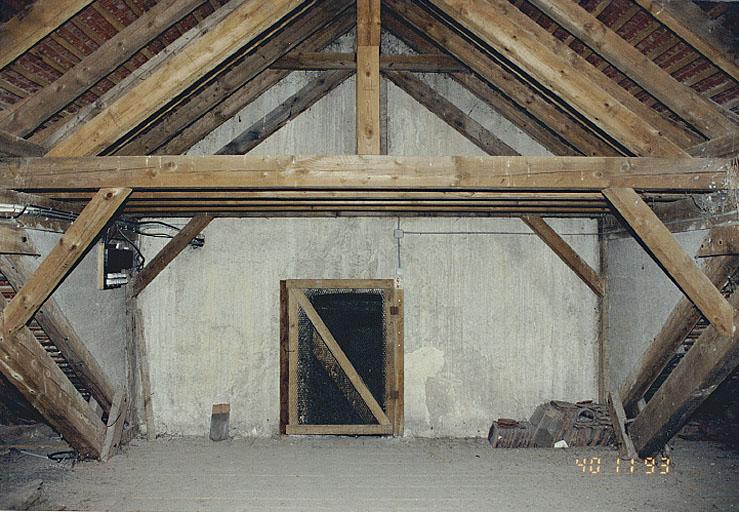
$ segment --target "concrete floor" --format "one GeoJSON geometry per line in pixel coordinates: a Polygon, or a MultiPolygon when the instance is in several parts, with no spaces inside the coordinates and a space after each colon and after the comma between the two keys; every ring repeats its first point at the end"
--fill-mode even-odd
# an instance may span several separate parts
{"type": "Polygon", "coordinates": [[[244,439],[215,443],[203,439],[183,438],[146,442],[139,439],[107,464],[92,462],[78,464],[73,468],[25,456],[0,456],[0,489],[8,490],[32,478],[44,479],[44,500],[36,505],[42,509],[91,510],[291,510],[525,510],[582,511],[667,510],[672,511],[739,510],[739,455],[707,443],[678,442],[670,475],[648,474],[642,465],[634,474],[615,473],[616,451],[605,450],[566,449],[492,450],[484,440],[408,440],[333,438],[313,439],[244,439]],[[575,458],[601,457],[601,473],[582,473],[575,458]]]}

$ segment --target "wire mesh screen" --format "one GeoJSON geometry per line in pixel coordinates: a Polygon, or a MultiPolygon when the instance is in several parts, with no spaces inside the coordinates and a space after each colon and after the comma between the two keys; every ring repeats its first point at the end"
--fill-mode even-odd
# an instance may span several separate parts
{"type": "MultiPolygon", "coordinates": [[[[385,410],[385,378],[386,344],[384,295],[382,290],[368,289],[322,289],[304,289],[308,299],[351,364],[381,407],[385,410]]],[[[337,425],[376,424],[376,420],[303,310],[300,308],[298,320],[298,411],[299,423],[309,425],[333,424],[337,425]]]]}

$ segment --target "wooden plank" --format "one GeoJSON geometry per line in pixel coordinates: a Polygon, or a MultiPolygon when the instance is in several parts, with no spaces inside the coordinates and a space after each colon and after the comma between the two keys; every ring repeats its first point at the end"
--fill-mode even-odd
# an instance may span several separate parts
{"type": "Polygon", "coordinates": [[[298,155],[264,156],[231,156],[108,157],[0,159],[0,188],[49,190],[86,189],[92,187],[127,187],[139,189],[293,189],[385,189],[395,191],[401,189],[495,190],[598,191],[614,187],[639,189],[644,192],[668,191],[673,192],[721,190],[727,188],[734,168],[731,160],[686,158],[682,159],[579,157],[517,157],[483,156],[409,157],[376,155],[302,156],[298,155]]]}
{"type": "Polygon", "coordinates": [[[298,354],[299,346],[299,307],[298,302],[294,300],[293,295],[289,288],[289,280],[286,285],[286,291],[288,295],[288,345],[289,349],[288,368],[288,422],[286,428],[286,433],[290,433],[288,429],[292,426],[298,426],[300,423],[298,408],[298,398],[299,392],[298,377],[298,364],[299,358],[298,354]]]}
{"type": "MultiPolygon", "coordinates": [[[[112,403],[114,392],[113,386],[102,368],[77,332],[66,317],[53,297],[49,297],[34,316],[35,319],[90,391],[92,396],[104,411],[108,412],[112,403]]],[[[10,284],[16,291],[22,289],[25,283],[29,281],[34,273],[34,269],[28,258],[16,256],[0,257],[0,270],[10,284]]]]}
{"type": "Polygon", "coordinates": [[[568,0],[531,0],[539,9],[576,37],[595,51],[658,100],[696,128],[708,138],[718,137],[736,131],[739,127],[730,119],[731,113],[674,78],[666,71],[615,32],[578,4],[568,0]]]}
{"type": "Polygon", "coordinates": [[[7,335],[14,333],[26,323],[53,292],[83,255],[101,231],[123,203],[132,190],[125,188],[112,188],[110,189],[101,189],[90,202],[52,250],[41,263],[35,273],[25,283],[5,309],[4,313],[2,334],[7,335]]]}
{"type": "Polygon", "coordinates": [[[7,130],[24,137],[126,61],[148,43],[203,3],[205,0],[163,0],[155,5],[107,41],[94,52],[84,58],[60,77],[41,90],[14,105],[7,111],[0,113],[0,130],[7,130]]]}
{"type": "Polygon", "coordinates": [[[190,243],[213,219],[211,216],[202,215],[193,217],[160,251],[133,280],[131,294],[134,298],[143,291],[190,243]]]}
{"type": "Polygon", "coordinates": [[[736,47],[734,37],[718,24],[710,22],[700,8],[690,2],[666,2],[662,0],[635,0],[638,4],[703,55],[715,65],[730,75],[735,80],[739,80],[739,67],[736,62],[736,47]]]}
{"type": "Polygon", "coordinates": [[[92,0],[36,0],[31,6],[20,15],[14,17],[0,27],[0,47],[4,50],[0,54],[0,69],[11,63],[34,45],[92,2],[92,0]]]}
{"type": "Polygon", "coordinates": [[[75,114],[58,123],[54,123],[45,128],[39,129],[30,139],[47,147],[52,147],[75,131],[80,125],[88,122],[123,96],[136,85],[152,75],[161,66],[183,50],[190,43],[216,26],[235,8],[237,2],[231,2],[219,8],[196,26],[186,32],[120,81],[113,87],[93,102],[83,107],[75,114]]]}
{"type": "Polygon", "coordinates": [[[356,122],[357,154],[380,154],[381,131],[380,124],[380,97],[379,52],[381,25],[381,0],[357,0],[357,8],[356,87],[356,122]]]}
{"type": "Polygon", "coordinates": [[[691,156],[698,157],[707,157],[736,158],[739,154],[739,132],[734,132],[727,135],[709,140],[703,143],[690,147],[687,151],[691,156]]]}
{"type": "MultiPolygon", "coordinates": [[[[427,52],[431,50],[422,46],[427,38],[431,39],[437,47],[443,48],[469,67],[489,84],[494,85],[505,97],[510,99],[521,110],[529,113],[550,130],[556,133],[587,156],[613,156],[621,153],[609,143],[605,141],[588,126],[584,125],[581,117],[560,105],[556,105],[533,84],[525,80],[505,66],[477,48],[456,31],[439,22],[437,18],[417,4],[400,0],[385,0],[384,4],[392,13],[384,21],[395,35],[418,51],[427,52]]],[[[474,75],[454,76],[455,80],[461,83],[474,75]]],[[[489,87],[482,88],[480,83],[474,94],[481,96],[489,87]]],[[[464,84],[466,88],[477,83],[472,81],[464,84]]]]}
{"type": "MultiPolygon", "coordinates": [[[[703,402],[739,364],[739,328],[729,335],[725,335],[713,324],[708,326],[636,418],[630,429],[630,433],[638,453],[642,456],[652,455],[663,447],[682,427],[691,415],[703,402]]],[[[739,322],[739,294],[735,291],[730,298],[730,302],[735,322],[739,322]]]]}
{"type": "Polygon", "coordinates": [[[634,153],[643,156],[686,156],[681,146],[689,146],[694,139],[633,96],[548,32],[506,0],[482,0],[472,3],[462,0],[433,0],[433,4],[502,54],[568,103],[591,121],[634,153]]]}
{"type": "Polygon", "coordinates": [[[138,367],[141,386],[142,399],[144,411],[144,417],[146,428],[147,440],[152,441],[156,439],[156,429],[154,418],[152,398],[153,394],[151,384],[149,360],[142,312],[134,298],[129,304],[131,308],[133,316],[133,339],[138,367]]]}
{"type": "Polygon", "coordinates": [[[549,246],[562,261],[598,296],[603,296],[605,289],[603,281],[600,275],[588,265],[556,231],[549,226],[543,218],[535,216],[525,216],[520,219],[548,246],[549,246]]]}
{"type": "Polygon", "coordinates": [[[145,80],[135,85],[125,94],[90,121],[78,127],[76,131],[55,145],[49,152],[49,156],[80,155],[93,155],[105,149],[156,111],[243,47],[252,44],[266,30],[301,4],[301,0],[277,0],[267,3],[256,0],[245,0],[209,31],[190,42],[170,59],[163,63],[145,80]]]}
{"type": "MultiPolygon", "coordinates": [[[[451,56],[436,53],[424,55],[380,55],[380,70],[395,71],[404,71],[428,73],[469,73],[469,69],[451,56]]],[[[315,71],[336,70],[356,70],[356,53],[320,52],[290,52],[273,63],[271,69],[278,69],[315,71]]]]}
{"type": "Polygon", "coordinates": [[[289,392],[289,356],[290,352],[289,339],[289,298],[285,279],[280,282],[280,341],[279,364],[280,394],[280,423],[279,430],[282,435],[286,435],[286,426],[289,422],[289,412],[288,408],[289,392]]]}
{"type": "Polygon", "coordinates": [[[318,425],[296,424],[290,424],[286,426],[286,433],[289,435],[345,435],[349,436],[364,435],[392,435],[392,426],[371,424],[363,425],[318,425]]]}
{"type": "Polygon", "coordinates": [[[39,256],[38,251],[32,245],[27,235],[23,229],[10,224],[0,223],[0,254],[11,254],[22,255],[20,254],[39,256]]]}
{"type": "Polygon", "coordinates": [[[116,393],[109,413],[106,432],[100,459],[104,462],[110,459],[117,451],[120,445],[123,428],[128,412],[128,400],[126,391],[120,388],[116,393]]]}
{"type": "Polygon", "coordinates": [[[357,133],[357,154],[380,154],[380,86],[379,63],[379,46],[358,46],[357,51],[356,107],[357,113],[356,127],[357,133]]]}
{"type": "MultiPolygon", "coordinates": [[[[83,457],[98,457],[102,450],[105,426],[87,401],[85,401],[66,376],[35,338],[29,329],[24,325],[11,336],[6,335],[0,336],[0,371],[23,395],[29,402],[65,439],[83,457]]],[[[8,301],[0,293],[0,307],[7,308],[8,301]]]]}
{"type": "MultiPolygon", "coordinates": [[[[311,340],[311,351],[313,355],[329,377],[334,383],[348,404],[357,415],[362,423],[369,424],[373,422],[373,415],[351,382],[341,368],[338,363],[322,340],[320,335],[315,330],[311,340]]],[[[392,417],[389,412],[387,416],[392,417]]]]}
{"type": "Polygon", "coordinates": [[[671,278],[700,310],[703,314],[722,334],[731,335],[735,330],[733,309],[707,276],[700,270],[692,258],[688,256],[656,215],[632,188],[611,188],[603,191],[604,195],[621,215],[671,278]]]}
{"type": "Polygon", "coordinates": [[[381,4],[380,0],[357,0],[357,47],[366,46],[380,46],[381,24],[381,4]]]}
{"type": "Polygon", "coordinates": [[[438,93],[431,87],[409,72],[383,72],[386,77],[421,104],[488,154],[493,155],[519,155],[517,151],[498,138],[487,129],[438,93]]]}
{"type": "Polygon", "coordinates": [[[391,292],[392,305],[398,309],[398,314],[392,316],[390,324],[393,332],[394,352],[394,394],[391,398],[394,403],[393,428],[393,435],[402,437],[404,432],[404,290],[395,288],[391,292]]]}
{"type": "Polygon", "coordinates": [[[389,279],[371,280],[373,279],[325,279],[315,280],[291,279],[286,281],[286,287],[289,289],[316,289],[320,288],[341,289],[384,289],[389,290],[394,287],[394,281],[389,279]]]}
{"type": "Polygon", "coordinates": [[[292,298],[305,313],[312,324],[350,381],[364,401],[380,425],[390,425],[389,419],[349,360],[303,292],[293,288],[290,292],[292,298]]]}
{"type": "MultiPolygon", "coordinates": [[[[625,408],[630,411],[634,411],[637,401],[643,397],[665,368],[689,334],[694,329],[701,317],[700,312],[688,298],[683,297],[669,315],[659,332],[651,342],[641,358],[639,365],[632,371],[622,385],[620,393],[625,408]]],[[[707,260],[702,269],[707,278],[719,289],[723,288],[729,278],[739,267],[739,257],[720,257],[707,260]]]]}
{"type": "Polygon", "coordinates": [[[37,144],[24,139],[6,131],[0,129],[0,156],[21,157],[34,157],[43,156],[46,152],[45,148],[37,144]]]}
{"type": "Polygon", "coordinates": [[[241,133],[215,153],[219,155],[238,155],[247,153],[289,122],[294,119],[347,80],[353,73],[352,71],[340,70],[338,71],[326,72],[306,83],[303,87],[258,121],[241,133]]]}
{"type": "Polygon", "coordinates": [[[701,258],[732,255],[731,256],[739,255],[739,226],[733,225],[713,228],[700,247],[697,256],[701,258]]]}
{"type": "MultiPolygon", "coordinates": [[[[582,154],[567,142],[560,134],[552,131],[526,109],[523,109],[510,98],[498,90],[493,88],[486,82],[473,73],[452,72],[450,76],[457,82],[485,103],[555,155],[577,155],[582,154]]],[[[445,54],[437,53],[441,50],[426,37],[421,35],[411,26],[398,20],[398,16],[386,9],[383,13],[383,27],[410,47],[415,51],[431,55],[435,54],[452,58],[445,54]]],[[[381,70],[383,56],[381,54],[381,70]]],[[[456,58],[452,60],[459,62],[456,58]]]]}
{"type": "Polygon", "coordinates": [[[199,118],[231,96],[239,93],[240,89],[250,89],[255,85],[251,82],[272,63],[291,49],[311,43],[306,40],[318,39],[325,40],[325,36],[314,37],[327,23],[346,12],[351,4],[348,0],[342,0],[337,2],[324,2],[309,11],[298,20],[291,23],[268,41],[261,45],[258,52],[253,52],[225,71],[190,97],[182,100],[175,109],[162,116],[157,122],[150,122],[151,126],[133,137],[125,144],[116,149],[115,154],[122,155],[140,155],[152,153],[199,118]]]}
{"type": "Polygon", "coordinates": [[[617,390],[611,390],[608,394],[608,406],[609,412],[619,446],[619,454],[622,459],[638,459],[638,454],[630,437],[626,430],[626,415],[617,390]]]}
{"type": "Polygon", "coordinates": [[[598,334],[596,342],[597,344],[597,377],[598,399],[600,403],[606,402],[610,384],[609,357],[610,349],[608,336],[609,328],[609,316],[610,299],[608,291],[609,286],[608,273],[608,240],[605,234],[604,224],[601,218],[598,221],[598,229],[599,235],[598,239],[601,279],[603,284],[604,294],[598,298],[598,334]]]}
{"type": "MultiPolygon", "coordinates": [[[[289,74],[289,71],[267,69],[249,81],[247,85],[239,89],[194,121],[190,117],[188,126],[178,131],[172,136],[168,128],[166,136],[169,140],[152,153],[160,155],[175,155],[184,153],[191,147],[235,115],[289,74]]],[[[333,21],[297,46],[297,50],[319,50],[350,30],[354,24],[353,11],[343,15],[333,21]]],[[[174,115],[178,115],[182,109],[178,109],[174,115]]]]}

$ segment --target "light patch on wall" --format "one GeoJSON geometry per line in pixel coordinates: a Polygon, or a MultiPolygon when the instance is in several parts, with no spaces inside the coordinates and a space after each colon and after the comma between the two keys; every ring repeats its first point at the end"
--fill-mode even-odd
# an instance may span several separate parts
{"type": "Polygon", "coordinates": [[[431,422],[430,413],[427,403],[426,385],[429,380],[439,374],[444,365],[444,352],[434,347],[425,346],[405,355],[405,405],[407,418],[424,418],[423,424],[408,425],[408,430],[412,430],[415,435],[430,434],[431,422]]]}

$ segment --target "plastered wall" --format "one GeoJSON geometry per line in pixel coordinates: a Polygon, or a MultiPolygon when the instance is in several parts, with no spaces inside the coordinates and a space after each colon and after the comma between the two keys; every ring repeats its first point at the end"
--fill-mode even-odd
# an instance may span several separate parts
{"type": "MultiPolygon", "coordinates": [[[[403,218],[400,262],[393,231],[399,226],[396,218],[217,219],[205,229],[206,244],[202,249],[186,249],[139,297],[149,355],[155,420],[158,433],[206,435],[212,403],[231,402],[231,425],[234,435],[275,435],[278,430],[279,280],[293,278],[393,278],[399,274],[405,293],[405,402],[406,434],[421,436],[483,436],[497,417],[528,418],[537,404],[550,399],[578,400],[596,398],[597,300],[592,292],[536,237],[517,219],[454,218],[403,218]]],[[[257,154],[327,154],[355,152],[354,82],[352,78],[252,151],[257,154]]],[[[481,151],[395,86],[387,83],[387,153],[398,155],[481,155],[481,151]]],[[[190,154],[212,154],[303,85],[309,73],[296,73],[191,149],[190,154]]],[[[547,154],[544,149],[451,81],[437,77],[423,78],[524,155],[547,154]]],[[[599,269],[595,220],[553,220],[553,224],[586,260],[599,269]]],[[[143,250],[150,259],[165,242],[160,239],[143,239],[143,250]]]]}

